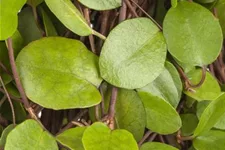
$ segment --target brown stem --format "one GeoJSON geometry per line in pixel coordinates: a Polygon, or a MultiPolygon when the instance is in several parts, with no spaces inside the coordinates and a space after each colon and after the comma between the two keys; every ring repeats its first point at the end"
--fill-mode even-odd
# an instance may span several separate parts
{"type": "Polygon", "coordinates": [[[131,4],[129,0],[125,0],[126,5],[127,5],[131,12],[135,17],[139,17],[135,10],[131,4]]]}
{"type": "Polygon", "coordinates": [[[84,125],[82,123],[75,121],[71,121],[72,124],[76,126],[83,127],[84,125]]]}
{"type": "Polygon", "coordinates": [[[4,89],[8,100],[11,108],[12,114],[13,124],[16,125],[16,120],[15,116],[14,107],[8,92],[4,84],[1,76],[0,77],[0,83],[2,84],[3,88],[4,89]]]}
{"type": "Polygon", "coordinates": [[[141,147],[141,146],[145,141],[153,132],[149,130],[148,130],[143,137],[138,143],[138,146],[141,147]]]}

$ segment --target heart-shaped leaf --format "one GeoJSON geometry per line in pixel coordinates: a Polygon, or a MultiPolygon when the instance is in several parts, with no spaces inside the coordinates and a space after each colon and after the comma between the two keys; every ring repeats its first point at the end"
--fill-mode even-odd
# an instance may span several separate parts
{"type": "Polygon", "coordinates": [[[223,131],[215,130],[211,130],[202,135],[200,135],[193,140],[193,144],[196,150],[224,150],[225,144],[225,132],[223,131]]]}
{"type": "Polygon", "coordinates": [[[202,133],[210,130],[221,118],[225,113],[225,94],[223,94],[215,100],[210,103],[204,111],[201,116],[197,127],[195,131],[194,130],[194,135],[195,137],[202,133]]]}
{"type": "MultiPolygon", "coordinates": [[[[184,93],[189,96],[197,100],[197,101],[208,100],[214,100],[220,96],[221,92],[220,86],[216,79],[207,71],[206,70],[206,75],[205,79],[203,83],[200,87],[197,88],[193,88],[193,91],[189,91],[185,90],[184,93]]],[[[196,69],[198,70],[193,70],[188,73],[187,74],[188,77],[193,84],[195,84],[199,83],[202,77],[202,73],[201,69],[196,69]]]]}
{"type": "Polygon", "coordinates": [[[176,132],[181,126],[181,120],[178,113],[176,111],[173,107],[172,105],[171,105],[166,101],[160,98],[161,97],[153,96],[152,94],[142,91],[138,91],[138,93],[141,98],[145,108],[147,121],[147,125],[146,127],[152,131],[155,132],[162,134],[170,134],[176,132]]]}
{"type": "Polygon", "coordinates": [[[82,142],[82,137],[84,132],[86,128],[87,127],[78,127],[70,129],[69,129],[60,134],[56,137],[57,141],[61,143],[63,145],[71,149],[72,150],[84,150],[84,148],[82,142]]]}
{"type": "Polygon", "coordinates": [[[99,62],[100,66],[100,72],[102,77],[108,82],[116,86],[124,88],[131,89],[140,88],[146,85],[152,81],[163,71],[166,54],[166,45],[162,34],[157,26],[150,20],[146,18],[137,18],[124,21],[112,30],[106,40],[103,46],[101,53],[99,62]]]}
{"type": "Polygon", "coordinates": [[[182,62],[195,66],[201,66],[209,64],[213,62],[218,56],[221,49],[223,38],[221,28],[218,19],[214,17],[212,13],[208,10],[202,6],[198,4],[185,1],[180,1],[176,8],[171,8],[168,12],[164,20],[163,25],[164,36],[165,36],[168,47],[169,52],[177,59],[182,62]]]}
{"type": "Polygon", "coordinates": [[[112,150],[116,148],[116,149],[121,150],[129,149],[130,150],[138,150],[138,147],[136,142],[132,134],[127,131],[122,129],[117,129],[112,131],[103,123],[97,122],[86,128],[88,129],[86,129],[84,132],[82,140],[85,150],[112,150]]]}
{"type": "Polygon", "coordinates": [[[10,37],[16,31],[18,23],[18,19],[17,14],[18,12],[23,6],[26,2],[26,0],[1,0],[0,3],[1,8],[0,19],[0,40],[4,40],[10,37]]]}
{"type": "Polygon", "coordinates": [[[73,4],[70,0],[45,0],[45,2],[49,8],[62,23],[69,29],[73,32],[81,36],[85,36],[89,35],[93,33],[93,31],[89,26],[86,21],[83,17],[79,11],[73,4]]]}
{"type": "Polygon", "coordinates": [[[8,135],[6,141],[5,150],[30,150],[34,149],[38,150],[45,149],[54,150],[58,150],[58,147],[56,141],[48,132],[44,131],[41,127],[36,121],[32,120],[26,120],[26,121],[20,124],[13,129],[8,135]]]}
{"type": "Polygon", "coordinates": [[[33,42],[27,46],[22,50],[18,56],[16,61],[18,69],[25,91],[27,95],[32,101],[37,103],[46,108],[59,109],[78,108],[89,107],[95,105],[99,103],[101,99],[100,93],[95,86],[99,86],[102,80],[99,76],[98,69],[98,57],[89,51],[87,49],[82,43],[76,40],[69,39],[57,37],[49,37],[33,42]]]}
{"type": "Polygon", "coordinates": [[[137,90],[142,91],[144,91],[149,93],[155,96],[157,96],[167,101],[175,108],[176,108],[180,100],[182,91],[182,83],[179,75],[176,69],[170,62],[166,62],[164,71],[152,82],[150,83],[146,86],[140,89],[137,90]]]}
{"type": "Polygon", "coordinates": [[[141,147],[140,150],[178,150],[178,149],[169,145],[157,142],[146,142],[148,143],[144,143],[141,147]]]}
{"type": "Polygon", "coordinates": [[[89,8],[97,10],[107,10],[116,8],[120,6],[121,6],[122,2],[122,0],[79,0],[80,4],[81,3],[89,8]]]}

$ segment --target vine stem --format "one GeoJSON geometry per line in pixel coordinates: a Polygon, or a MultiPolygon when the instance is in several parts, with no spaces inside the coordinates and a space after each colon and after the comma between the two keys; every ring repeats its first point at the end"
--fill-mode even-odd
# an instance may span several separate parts
{"type": "Polygon", "coordinates": [[[12,70],[13,76],[18,90],[21,96],[22,100],[23,103],[26,109],[30,115],[31,117],[32,118],[36,120],[40,123],[40,122],[37,117],[33,111],[33,109],[31,107],[27,98],[24,90],[21,83],[18,72],[17,73],[16,65],[14,57],[14,51],[12,41],[12,39],[10,38],[7,39],[8,52],[10,63],[12,70]]]}
{"type": "Polygon", "coordinates": [[[143,137],[138,143],[138,146],[141,147],[141,146],[144,142],[153,132],[149,130],[148,130],[143,137]]]}
{"type": "Polygon", "coordinates": [[[94,30],[93,29],[93,34],[100,38],[100,39],[105,40],[106,40],[106,37],[100,33],[94,30]]]}
{"type": "Polygon", "coordinates": [[[0,83],[2,84],[3,88],[5,91],[5,93],[9,102],[11,109],[12,113],[13,125],[16,125],[16,119],[15,115],[14,108],[12,101],[6,88],[3,81],[1,75],[0,77],[0,83]]]}

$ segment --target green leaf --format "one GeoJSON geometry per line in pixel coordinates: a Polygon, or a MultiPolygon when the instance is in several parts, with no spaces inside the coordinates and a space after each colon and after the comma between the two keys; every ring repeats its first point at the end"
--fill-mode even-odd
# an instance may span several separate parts
{"type": "MultiPolygon", "coordinates": [[[[198,118],[200,118],[202,114],[206,108],[210,103],[212,101],[201,101],[203,102],[199,102],[197,105],[197,112],[196,113],[198,118]]],[[[217,122],[213,127],[218,129],[225,130],[225,113],[217,122]]]]}
{"type": "Polygon", "coordinates": [[[16,31],[18,23],[18,19],[17,14],[18,12],[23,6],[26,2],[26,0],[1,0],[0,3],[1,8],[0,19],[0,40],[5,40],[11,36],[12,36],[15,31],[16,31]]]}
{"type": "Polygon", "coordinates": [[[141,147],[140,150],[178,150],[178,149],[169,145],[157,142],[148,142],[144,143],[141,147]]]}
{"type": "Polygon", "coordinates": [[[189,136],[193,134],[195,129],[196,128],[198,123],[198,119],[196,115],[194,114],[188,113],[190,114],[182,114],[180,115],[182,122],[181,132],[182,136],[189,136]]]}
{"type": "Polygon", "coordinates": [[[58,35],[56,30],[52,22],[47,14],[44,9],[41,9],[42,16],[44,25],[45,26],[45,30],[46,36],[57,36],[58,35]]]}
{"type": "Polygon", "coordinates": [[[45,0],[27,0],[27,4],[29,4],[31,6],[36,7],[44,1],[45,0]]]}
{"type": "Polygon", "coordinates": [[[56,141],[48,132],[44,131],[41,127],[36,121],[32,120],[26,120],[26,121],[22,123],[17,126],[9,133],[6,141],[5,150],[36,150],[46,149],[53,150],[58,150],[58,147],[56,141]]]}
{"type": "Polygon", "coordinates": [[[197,2],[202,3],[211,3],[215,1],[216,0],[196,0],[197,2]]]}
{"type": "Polygon", "coordinates": [[[112,30],[106,40],[103,46],[100,57],[99,63],[101,76],[108,82],[118,87],[130,89],[140,88],[146,85],[151,82],[163,71],[166,54],[166,45],[162,34],[157,26],[150,20],[146,18],[137,18],[124,21],[112,30]]]}
{"type": "Polygon", "coordinates": [[[223,39],[222,34],[221,27],[220,27],[218,19],[216,19],[210,11],[200,5],[193,2],[192,3],[185,1],[180,1],[176,8],[171,8],[168,12],[164,20],[163,27],[164,34],[168,47],[169,52],[177,59],[181,62],[195,66],[201,66],[209,64],[213,62],[218,56],[221,49],[223,39]]]}
{"type": "Polygon", "coordinates": [[[103,123],[97,122],[86,128],[88,129],[86,129],[84,132],[82,140],[85,150],[115,150],[113,149],[123,150],[127,149],[132,150],[138,150],[138,147],[136,142],[132,134],[127,131],[122,129],[117,129],[112,131],[103,123]]]}
{"type": "Polygon", "coordinates": [[[107,10],[116,8],[121,6],[122,2],[122,0],[80,0],[78,1],[89,8],[97,10],[107,10]]]}
{"type": "MultiPolygon", "coordinates": [[[[214,100],[220,96],[221,92],[220,86],[216,79],[207,71],[206,72],[206,77],[202,85],[201,86],[197,88],[193,88],[194,91],[189,91],[185,90],[184,93],[189,96],[197,100],[197,101],[208,100],[214,100]]],[[[190,79],[191,83],[195,84],[199,83],[202,77],[202,70],[200,69],[196,69],[198,70],[193,70],[188,73],[187,74],[188,78],[190,79]]]]}
{"type": "Polygon", "coordinates": [[[225,0],[220,0],[216,3],[215,7],[217,11],[220,24],[222,28],[224,39],[225,37],[225,10],[224,12],[225,8],[225,0]]]}
{"type": "Polygon", "coordinates": [[[156,96],[154,96],[149,93],[141,91],[138,91],[138,93],[141,98],[145,108],[147,120],[147,125],[146,127],[152,131],[155,132],[162,134],[170,134],[176,132],[181,126],[181,120],[178,113],[176,111],[173,107],[172,105],[171,105],[166,101],[156,96]]]}
{"type": "Polygon", "coordinates": [[[51,37],[47,38],[44,38],[31,43],[22,50],[18,56],[16,61],[19,73],[26,93],[30,100],[44,107],[48,108],[57,109],[80,108],[89,107],[97,104],[101,101],[101,97],[99,92],[95,86],[99,86],[102,80],[99,76],[98,69],[98,57],[89,51],[87,49],[80,41],[58,37],[51,37]]]}
{"type": "Polygon", "coordinates": [[[171,4],[174,9],[176,7],[178,2],[177,1],[179,0],[171,0],[171,4]]]}
{"type": "Polygon", "coordinates": [[[70,0],[45,0],[45,2],[49,8],[62,23],[69,29],[73,32],[81,36],[85,36],[89,35],[93,33],[93,31],[89,26],[86,21],[83,17],[79,11],[73,4],[70,0]]]}
{"type": "Polygon", "coordinates": [[[63,145],[71,149],[72,150],[84,150],[84,148],[82,142],[82,137],[84,132],[86,128],[87,127],[78,127],[70,129],[69,129],[60,134],[56,137],[57,141],[61,143],[63,145]]]}
{"type": "MultiPolygon", "coordinates": [[[[146,124],[146,117],[144,107],[142,102],[140,98],[136,92],[134,90],[118,89],[117,101],[116,105],[115,114],[115,122],[117,126],[117,128],[127,130],[132,133],[136,141],[140,141],[143,136],[146,124]]],[[[108,106],[109,106],[112,88],[108,88],[107,93],[104,95],[105,97],[106,110],[108,110],[108,106]]]]}
{"type": "Polygon", "coordinates": [[[179,74],[176,69],[170,62],[166,62],[164,71],[152,82],[146,86],[140,89],[137,90],[142,91],[143,91],[147,92],[153,96],[156,96],[162,98],[162,99],[167,101],[175,108],[176,108],[180,100],[182,91],[182,83],[179,74]]]}
{"type": "Polygon", "coordinates": [[[13,130],[15,126],[12,124],[10,125],[8,125],[3,131],[1,135],[0,142],[0,147],[3,148],[4,148],[6,141],[6,139],[8,135],[11,131],[12,130],[13,130]]]}
{"type": "Polygon", "coordinates": [[[225,144],[225,132],[223,131],[215,130],[211,130],[209,131],[204,134],[197,137],[193,140],[193,144],[196,149],[197,150],[224,150],[225,144]]]}
{"type": "Polygon", "coordinates": [[[210,103],[204,111],[200,118],[199,123],[195,131],[194,130],[194,135],[195,137],[202,133],[210,130],[221,118],[225,113],[225,94],[223,94],[215,100],[210,103]]]}
{"type": "Polygon", "coordinates": [[[19,14],[19,22],[18,29],[21,34],[21,36],[22,36],[24,40],[24,44],[26,45],[35,40],[42,38],[42,35],[35,21],[35,19],[33,15],[32,9],[29,7],[27,7],[23,9],[19,14]]]}

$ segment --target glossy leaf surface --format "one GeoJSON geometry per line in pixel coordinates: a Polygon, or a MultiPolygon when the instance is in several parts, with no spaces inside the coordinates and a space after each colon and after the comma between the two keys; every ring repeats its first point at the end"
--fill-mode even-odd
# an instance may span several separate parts
{"type": "Polygon", "coordinates": [[[80,4],[81,3],[89,8],[97,10],[107,10],[116,8],[120,6],[121,6],[122,2],[122,0],[79,0],[80,4]]]}

